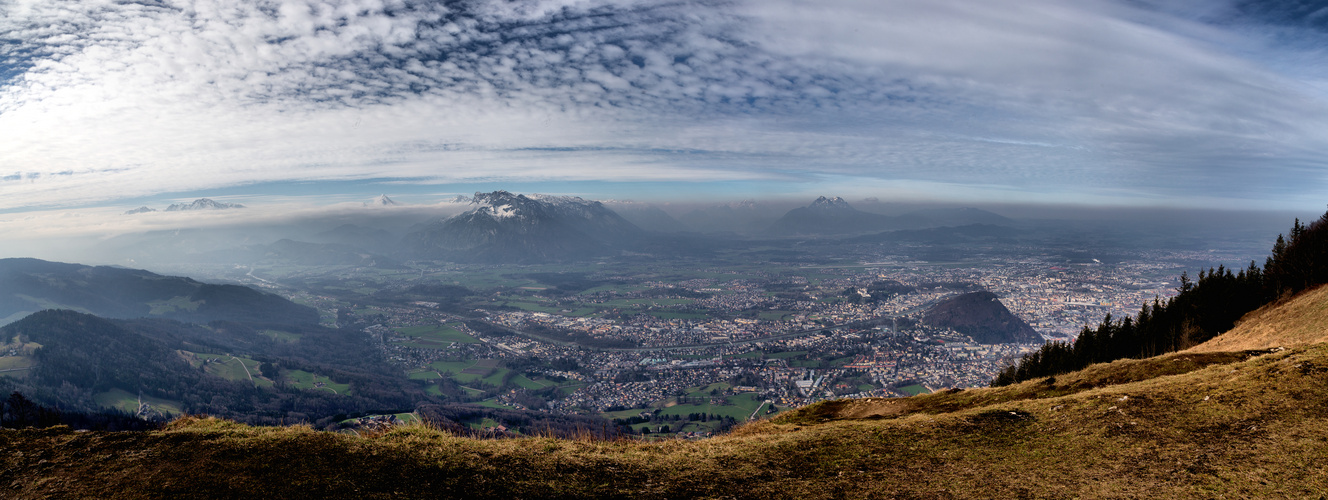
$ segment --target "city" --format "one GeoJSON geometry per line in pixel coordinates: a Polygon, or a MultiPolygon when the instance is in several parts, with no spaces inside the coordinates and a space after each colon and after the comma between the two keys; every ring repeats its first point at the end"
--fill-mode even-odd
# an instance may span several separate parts
{"type": "MultiPolygon", "coordinates": [[[[979,344],[957,331],[929,327],[920,321],[929,307],[946,298],[976,290],[995,291],[1003,305],[1049,341],[1071,341],[1083,327],[1137,313],[1141,305],[1174,296],[1178,277],[1196,263],[1221,258],[1237,261],[1241,256],[1182,251],[1152,251],[1109,264],[1023,256],[959,263],[932,263],[899,258],[829,265],[754,263],[679,271],[670,264],[605,263],[554,273],[549,266],[504,267],[499,275],[489,266],[419,264],[395,272],[368,268],[250,268],[214,271],[221,277],[245,280],[319,309],[328,326],[362,328],[389,360],[432,393],[483,405],[545,412],[593,414],[637,423],[630,427],[645,432],[659,432],[661,419],[636,416],[663,410],[682,415],[722,411],[740,422],[826,399],[897,396],[985,386],[998,371],[1041,344],[979,344]],[[430,296],[422,285],[448,285],[463,298],[430,296]],[[328,278],[337,280],[339,288],[321,286],[328,278]]],[[[670,426],[674,434],[704,436],[720,426],[685,422],[670,426]]]]}

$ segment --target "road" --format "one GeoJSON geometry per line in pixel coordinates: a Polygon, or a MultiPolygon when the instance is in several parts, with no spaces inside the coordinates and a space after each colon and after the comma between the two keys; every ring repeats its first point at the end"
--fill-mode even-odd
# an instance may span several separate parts
{"type": "Polygon", "coordinates": [[[748,418],[747,421],[751,421],[755,420],[758,412],[767,405],[772,404],[773,400],[767,399],[756,408],[748,418]]]}
{"type": "Polygon", "coordinates": [[[243,361],[237,358],[232,355],[231,358],[239,363],[245,369],[246,373],[250,380],[252,385],[257,388],[256,382],[253,379],[252,375],[243,361]]]}

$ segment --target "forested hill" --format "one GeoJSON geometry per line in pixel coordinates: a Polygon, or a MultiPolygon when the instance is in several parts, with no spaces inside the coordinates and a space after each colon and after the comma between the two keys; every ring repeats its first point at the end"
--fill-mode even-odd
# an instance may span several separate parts
{"type": "Polygon", "coordinates": [[[111,407],[150,418],[167,418],[187,414],[208,414],[256,424],[307,422],[323,425],[341,420],[337,415],[386,410],[411,410],[419,403],[441,402],[398,374],[397,370],[372,353],[362,333],[313,326],[289,327],[282,331],[257,330],[240,323],[214,322],[206,326],[159,319],[116,320],[65,310],[45,310],[0,328],[0,349],[9,365],[28,367],[20,377],[0,377],[0,395],[18,392],[35,403],[67,411],[98,412],[111,407]]]}
{"type": "Polygon", "coordinates": [[[1247,268],[1234,273],[1223,267],[1199,272],[1197,281],[1183,273],[1177,297],[1144,305],[1136,316],[1117,319],[1107,316],[1097,327],[1085,327],[1074,342],[1050,342],[1000,373],[991,383],[996,386],[1078,370],[1092,364],[1127,358],[1143,358],[1185,349],[1201,344],[1232,328],[1245,314],[1328,282],[1328,212],[1307,226],[1297,219],[1287,235],[1279,235],[1262,268],[1252,261],[1247,268]]]}
{"type": "Polygon", "coordinates": [[[319,318],[316,310],[296,304],[282,297],[242,286],[206,284],[184,277],[164,276],[142,270],[51,262],[35,259],[0,259],[0,324],[11,322],[33,312],[45,309],[70,309],[112,318],[158,317],[201,323],[218,320],[254,323],[316,324],[319,318]]]}
{"type": "Polygon", "coordinates": [[[979,344],[1018,343],[1031,343],[1038,342],[1042,339],[1031,326],[1013,314],[1002,304],[994,293],[987,291],[979,291],[960,295],[944,300],[926,311],[923,317],[923,323],[936,328],[949,328],[971,337],[979,344]]]}

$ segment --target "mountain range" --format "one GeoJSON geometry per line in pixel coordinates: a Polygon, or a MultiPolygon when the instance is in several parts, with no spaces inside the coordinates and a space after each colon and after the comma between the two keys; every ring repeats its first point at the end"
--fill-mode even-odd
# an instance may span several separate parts
{"type": "Polygon", "coordinates": [[[879,232],[973,225],[1011,225],[1014,221],[994,213],[972,207],[920,209],[895,216],[891,216],[858,210],[842,198],[821,196],[807,206],[793,209],[770,225],[765,234],[772,236],[817,236],[848,235],[879,232]]]}
{"type": "Polygon", "coordinates": [[[467,262],[497,263],[501,262],[524,263],[565,261],[614,254],[644,233],[641,229],[598,202],[574,197],[512,194],[506,191],[497,191],[489,193],[476,193],[470,204],[475,207],[453,217],[436,220],[420,230],[406,235],[402,245],[415,255],[467,262]]]}
{"type": "MultiPolygon", "coordinates": [[[[211,210],[222,210],[227,209],[246,208],[241,204],[220,202],[207,198],[200,198],[188,203],[181,203],[171,204],[163,210],[167,212],[211,210]]],[[[126,211],[123,215],[131,215],[151,212],[155,212],[158,210],[145,206],[126,211]]]]}
{"type": "Polygon", "coordinates": [[[795,208],[773,223],[767,230],[767,234],[781,236],[818,235],[828,235],[873,232],[896,228],[895,219],[884,215],[858,211],[842,198],[838,197],[829,198],[821,196],[805,207],[795,208]]]}
{"type": "Polygon", "coordinates": [[[76,310],[111,318],[157,317],[204,323],[218,320],[296,324],[316,324],[319,320],[317,310],[293,303],[282,297],[243,286],[202,283],[189,278],[159,275],[148,271],[115,267],[59,263],[27,258],[0,259],[0,323],[8,323],[36,311],[55,308],[76,310]]]}
{"type": "MultiPolygon", "coordinates": [[[[818,244],[941,241],[1003,240],[1015,221],[975,208],[924,209],[893,216],[857,210],[841,197],[819,197],[808,205],[781,212],[779,205],[750,201],[698,208],[676,218],[651,203],[616,201],[599,202],[576,197],[492,191],[459,196],[445,204],[405,206],[384,194],[362,204],[364,208],[403,207],[399,210],[346,211],[323,219],[284,221],[277,216],[269,226],[234,226],[154,231],[111,238],[100,244],[122,262],[214,263],[248,265],[265,262],[302,265],[394,266],[396,262],[418,259],[445,260],[466,263],[526,263],[565,262],[624,255],[704,255],[719,248],[774,238],[838,237],[818,244]],[[464,212],[439,218],[438,213],[451,213],[463,206],[464,212]],[[934,233],[907,234],[909,230],[934,233]]],[[[191,203],[171,205],[166,211],[217,210],[243,207],[202,198],[191,203]]],[[[142,207],[126,213],[156,212],[152,208],[142,207]]]]}

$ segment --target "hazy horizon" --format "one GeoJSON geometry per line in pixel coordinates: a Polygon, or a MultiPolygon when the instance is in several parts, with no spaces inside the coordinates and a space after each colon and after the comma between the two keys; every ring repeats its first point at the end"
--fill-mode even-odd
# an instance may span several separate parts
{"type": "MultiPolygon", "coordinates": [[[[167,212],[165,202],[188,203],[190,199],[171,199],[149,206],[154,212],[130,214],[124,212],[137,206],[111,206],[94,209],[33,211],[0,215],[0,234],[7,242],[0,250],[0,258],[27,257],[102,265],[107,264],[153,268],[151,262],[138,262],[124,256],[127,249],[142,247],[162,235],[197,240],[194,245],[216,245],[215,250],[269,244],[282,239],[314,242],[316,234],[345,224],[385,229],[396,238],[429,222],[444,219],[474,208],[468,201],[453,202],[452,198],[474,194],[446,193],[433,200],[421,197],[403,197],[412,200],[425,199],[425,203],[406,203],[389,194],[398,206],[373,206],[368,199],[324,205],[311,205],[289,200],[265,203],[220,196],[209,199],[221,202],[245,201],[244,208],[167,212]]],[[[872,197],[845,200],[858,211],[893,216],[934,209],[976,208],[1010,219],[1008,226],[1021,226],[1063,223],[1074,227],[1106,229],[1117,235],[1165,234],[1203,240],[1242,240],[1252,243],[1257,258],[1274,236],[1286,232],[1295,217],[1307,222],[1322,214],[1313,211],[1184,209],[1172,207],[1108,207],[999,203],[893,202],[872,197]]],[[[734,236],[762,239],[765,227],[792,209],[809,205],[814,198],[720,199],[705,201],[648,202],[607,198],[582,197],[587,200],[602,201],[611,209],[658,208],[676,221],[721,205],[747,207],[757,222],[734,228],[734,236]]],[[[683,231],[701,233],[708,231],[680,222],[683,231]]],[[[554,196],[577,196],[560,192],[554,196]]]]}
{"type": "Polygon", "coordinates": [[[762,1],[658,3],[548,0],[445,2],[406,0],[354,2],[168,0],[154,3],[0,1],[0,113],[0,233],[31,238],[21,220],[42,221],[41,231],[86,231],[117,224],[104,215],[205,197],[250,205],[321,211],[386,193],[406,203],[431,203],[445,196],[493,189],[688,204],[757,199],[803,204],[819,195],[970,206],[1095,207],[1317,212],[1328,189],[1328,68],[1321,63],[1328,36],[1314,8],[1282,3],[1163,1],[838,2],[762,1]]]}

